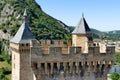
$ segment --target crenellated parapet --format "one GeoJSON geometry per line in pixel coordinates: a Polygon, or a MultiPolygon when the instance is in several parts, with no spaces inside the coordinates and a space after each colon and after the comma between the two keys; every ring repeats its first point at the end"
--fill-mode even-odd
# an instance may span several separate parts
{"type": "Polygon", "coordinates": [[[29,52],[30,50],[30,44],[28,43],[21,44],[11,43],[10,46],[12,51],[21,53],[25,52],[29,52]]]}
{"type": "MultiPolygon", "coordinates": [[[[106,47],[106,51],[105,53],[101,53],[100,51],[100,47],[94,47],[96,46],[90,47],[88,47],[88,52],[86,53],[82,53],[81,48],[82,47],[75,47],[73,46],[65,48],[63,47],[46,47],[48,48],[42,47],[40,45],[39,49],[40,51],[36,53],[41,55],[39,57],[33,56],[32,57],[32,66],[33,70],[38,77],[38,80],[40,79],[47,80],[51,80],[56,77],[57,80],[57,77],[60,77],[60,73],[64,79],[65,78],[67,79],[65,80],[69,80],[70,77],[71,79],[72,80],[73,80],[73,77],[76,76],[75,78],[79,78],[76,80],[82,80],[82,78],[87,79],[88,76],[92,76],[90,80],[106,80],[105,74],[106,76],[108,71],[114,63],[114,61],[113,61],[115,50],[114,52],[114,47],[106,47]],[[42,75],[45,76],[47,77],[42,77],[42,75]],[[64,74],[61,74],[62,73],[64,74]]],[[[32,55],[36,51],[34,47],[31,47],[31,51],[33,51],[32,55]]]]}
{"type": "Polygon", "coordinates": [[[40,39],[39,44],[44,47],[55,46],[62,46],[60,47],[67,46],[71,46],[72,45],[72,41],[70,40],[66,42],[68,43],[66,43],[62,40],[41,40],[40,39]]]}
{"type": "MultiPolygon", "coordinates": [[[[43,47],[44,46],[36,45],[40,47],[38,48],[42,51],[38,53],[41,54],[55,54],[53,53],[58,54],[56,53],[65,54],[98,54],[102,53],[103,55],[103,53],[104,52],[100,52],[100,47],[94,46],[92,46],[88,47],[88,49],[86,53],[84,53],[82,52],[82,48],[80,47],[69,46],[69,47],[53,46],[43,47]]],[[[106,46],[106,51],[105,49],[104,53],[108,54],[106,53],[110,54],[114,54],[115,53],[115,49],[114,51],[115,47],[111,46],[106,46]]],[[[36,49],[34,48],[36,47],[31,47],[32,50],[36,49]]]]}
{"type": "MultiPolygon", "coordinates": [[[[37,51],[36,54],[41,54],[41,55],[39,59],[41,62],[46,60],[46,62],[48,61],[52,61],[53,58],[53,61],[58,61],[63,62],[67,60],[70,61],[72,59],[74,61],[79,60],[83,61],[81,60],[90,61],[103,61],[101,60],[105,61],[103,60],[109,61],[113,60],[115,51],[114,52],[114,47],[106,47],[106,53],[100,53],[99,48],[100,47],[88,47],[88,53],[81,53],[81,47],[69,47],[68,49],[68,53],[63,53],[62,47],[51,47],[47,49],[46,49],[48,53],[42,53],[42,51],[41,47],[37,47],[37,48],[32,47],[31,49],[32,53],[30,54],[34,54],[35,52],[36,51],[37,51]],[[43,61],[42,59],[43,57],[43,61]],[[38,49],[40,50],[37,50],[38,49]]],[[[37,59],[36,57],[35,59],[37,59]]],[[[44,49],[45,51],[45,48],[44,49]]]]}

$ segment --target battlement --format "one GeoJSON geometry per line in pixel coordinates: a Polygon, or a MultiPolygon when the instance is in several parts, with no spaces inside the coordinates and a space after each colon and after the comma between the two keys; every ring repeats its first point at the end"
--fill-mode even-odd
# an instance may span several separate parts
{"type": "MultiPolygon", "coordinates": [[[[35,53],[39,52],[37,53],[42,55],[38,56],[34,56],[32,55],[31,62],[32,63],[31,65],[33,70],[36,75],[43,75],[41,76],[47,75],[45,76],[52,79],[50,80],[53,80],[53,77],[51,77],[54,73],[54,75],[57,74],[57,76],[62,73],[64,73],[66,75],[74,75],[76,74],[80,76],[80,78],[77,80],[81,80],[81,76],[82,77],[85,78],[87,74],[88,76],[90,75],[95,76],[95,79],[94,78],[90,79],[86,79],[88,80],[106,80],[106,76],[105,79],[103,79],[105,74],[106,75],[109,70],[114,63],[114,52],[115,54],[114,48],[116,47],[106,47],[106,51],[105,53],[101,53],[100,51],[100,47],[88,47],[88,51],[87,53],[83,53],[81,52],[82,48],[80,47],[76,47],[70,46],[72,47],[45,47],[39,47],[39,50],[36,50],[36,48],[32,47],[31,48],[33,52],[32,54],[37,54],[35,53]],[[37,72],[40,71],[41,73],[37,72]],[[49,75],[51,76],[48,76],[49,75]]],[[[38,77],[38,80],[41,79],[41,78],[42,77],[38,77]]],[[[75,80],[72,78],[72,77],[71,78],[71,80],[75,80]]],[[[44,80],[48,80],[43,78],[42,79],[44,80]]],[[[70,80],[70,79],[66,79],[69,80],[70,80]]],[[[67,76],[66,78],[68,78],[67,76]]]]}
{"type": "MultiPolygon", "coordinates": [[[[38,53],[45,54],[58,54],[56,53],[62,54],[89,54],[87,53],[92,54],[97,54],[102,53],[104,52],[100,52],[100,47],[92,46],[94,47],[88,47],[88,51],[85,53],[83,53],[81,50],[83,49],[80,47],[73,47],[75,46],[67,47],[53,47],[55,46],[51,47],[53,46],[47,47],[41,47],[41,46],[36,49],[38,49],[41,51],[38,53]]],[[[115,47],[111,46],[107,46],[106,49],[107,50],[103,53],[109,53],[113,54],[115,51],[115,47]]],[[[34,53],[34,49],[36,48],[31,48],[33,51],[34,53]]]]}
{"type": "MultiPolygon", "coordinates": [[[[103,47],[95,46],[90,46],[86,48],[88,49],[84,52],[82,52],[82,48],[80,45],[79,47],[71,46],[71,44],[63,44],[63,41],[61,40],[53,40],[56,42],[52,45],[51,43],[50,45],[50,40],[43,40],[39,43],[38,41],[34,40],[32,41],[31,41],[30,45],[32,50],[30,50],[34,52],[34,48],[36,50],[37,48],[40,52],[38,53],[45,54],[52,54],[56,53],[57,55],[57,53],[64,54],[74,54],[87,53],[91,53],[92,54],[97,53],[95,54],[102,53],[114,53],[115,51],[115,47],[111,46],[106,46],[105,45],[104,50],[101,51],[101,48],[103,47]]],[[[70,40],[69,43],[71,42],[70,40]]]]}
{"type": "Polygon", "coordinates": [[[45,47],[46,46],[59,46],[63,47],[64,46],[71,46],[72,45],[72,41],[70,40],[66,42],[68,43],[66,43],[62,40],[40,40],[39,43],[40,45],[45,47]]]}
{"type": "MultiPolygon", "coordinates": [[[[49,80],[47,79],[53,80],[56,75],[57,77],[61,74],[61,73],[66,75],[67,80],[74,80],[73,78],[68,75],[73,75],[77,76],[79,75],[81,77],[75,77],[79,79],[75,79],[77,80],[81,80],[81,78],[87,78],[85,77],[90,75],[93,77],[89,77],[92,79],[85,79],[88,80],[106,80],[106,77],[103,76],[108,74],[107,73],[111,67],[114,63],[114,59],[115,47],[111,46],[105,46],[101,53],[101,47],[97,46],[92,46],[86,47],[86,51],[84,52],[82,51],[82,47],[80,46],[74,46],[62,45],[61,47],[61,44],[54,46],[56,45],[49,45],[48,47],[48,43],[46,44],[47,46],[44,46],[41,42],[40,44],[36,41],[31,41],[30,45],[31,55],[31,66],[35,74],[35,75],[39,76],[37,78],[37,80],[43,79],[41,80],[49,80]],[[45,76],[46,77],[41,77],[41,76],[45,76]],[[54,77],[51,76],[55,75],[54,77]]],[[[59,43],[54,43],[57,44],[59,43]]],[[[61,78],[60,80],[62,80],[61,78]]]]}

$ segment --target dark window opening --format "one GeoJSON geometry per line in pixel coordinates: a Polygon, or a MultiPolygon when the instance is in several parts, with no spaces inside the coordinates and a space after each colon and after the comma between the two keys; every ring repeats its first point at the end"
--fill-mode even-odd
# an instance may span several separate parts
{"type": "Polygon", "coordinates": [[[27,46],[29,46],[28,42],[26,45],[27,46]]]}
{"type": "Polygon", "coordinates": [[[54,42],[55,41],[51,40],[51,44],[54,44],[54,42]]]}
{"type": "Polygon", "coordinates": [[[24,44],[20,44],[23,46],[24,46],[24,44]]]}
{"type": "Polygon", "coordinates": [[[43,72],[44,74],[45,72],[45,64],[43,63],[41,63],[41,69],[43,72]]]}
{"type": "Polygon", "coordinates": [[[37,63],[34,63],[34,68],[37,69],[37,63]]]}
{"type": "Polygon", "coordinates": [[[59,70],[60,72],[64,72],[64,68],[63,63],[60,63],[60,69],[59,70]]]}

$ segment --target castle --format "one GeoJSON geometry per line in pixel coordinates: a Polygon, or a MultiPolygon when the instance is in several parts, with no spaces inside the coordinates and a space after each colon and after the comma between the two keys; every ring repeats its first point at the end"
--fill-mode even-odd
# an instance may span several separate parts
{"type": "Polygon", "coordinates": [[[94,44],[91,31],[83,15],[80,21],[72,33],[72,40],[69,40],[66,45],[62,40],[54,40],[51,44],[51,41],[49,40],[39,40],[41,41],[36,40],[34,35],[32,33],[28,27],[28,20],[26,11],[25,9],[24,16],[24,20],[21,26],[15,36],[11,39],[10,44],[11,49],[12,53],[12,80],[107,80],[107,74],[109,70],[114,63],[114,58],[115,48],[110,46],[103,47],[105,48],[104,49],[100,49],[103,48],[99,46],[94,44]],[[105,51],[100,51],[103,50],[105,51]]]}

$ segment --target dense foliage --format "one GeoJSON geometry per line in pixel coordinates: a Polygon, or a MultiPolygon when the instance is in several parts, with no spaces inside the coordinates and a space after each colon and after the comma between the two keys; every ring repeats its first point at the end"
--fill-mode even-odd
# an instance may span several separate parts
{"type": "Polygon", "coordinates": [[[113,72],[110,77],[112,80],[120,80],[120,75],[118,73],[114,72],[113,72]]]}
{"type": "Polygon", "coordinates": [[[11,56],[5,52],[3,45],[3,42],[2,44],[3,41],[0,41],[0,80],[10,80],[11,70],[11,56]]]}
{"type": "MultiPolygon", "coordinates": [[[[12,36],[15,35],[16,31],[17,31],[21,24],[21,22],[23,19],[23,17],[22,16],[25,8],[27,9],[29,21],[29,25],[33,33],[35,34],[36,38],[40,40],[41,39],[62,39],[67,40],[71,38],[71,35],[68,29],[67,30],[68,26],[65,25],[59,21],[50,16],[44,12],[43,12],[41,8],[35,1],[36,0],[2,0],[5,1],[5,4],[10,4],[10,7],[8,8],[13,9],[13,11],[12,15],[6,15],[12,18],[11,19],[11,20],[6,21],[6,23],[2,24],[0,27],[1,28],[5,31],[8,31],[12,36]],[[19,18],[15,18],[18,17],[18,16],[20,15],[20,17],[19,18]],[[10,29],[8,28],[9,26],[10,28],[10,29]]],[[[5,5],[1,6],[4,7],[4,6],[5,5]]]]}
{"type": "Polygon", "coordinates": [[[115,54],[115,64],[120,66],[120,52],[116,53],[115,54]]]}

